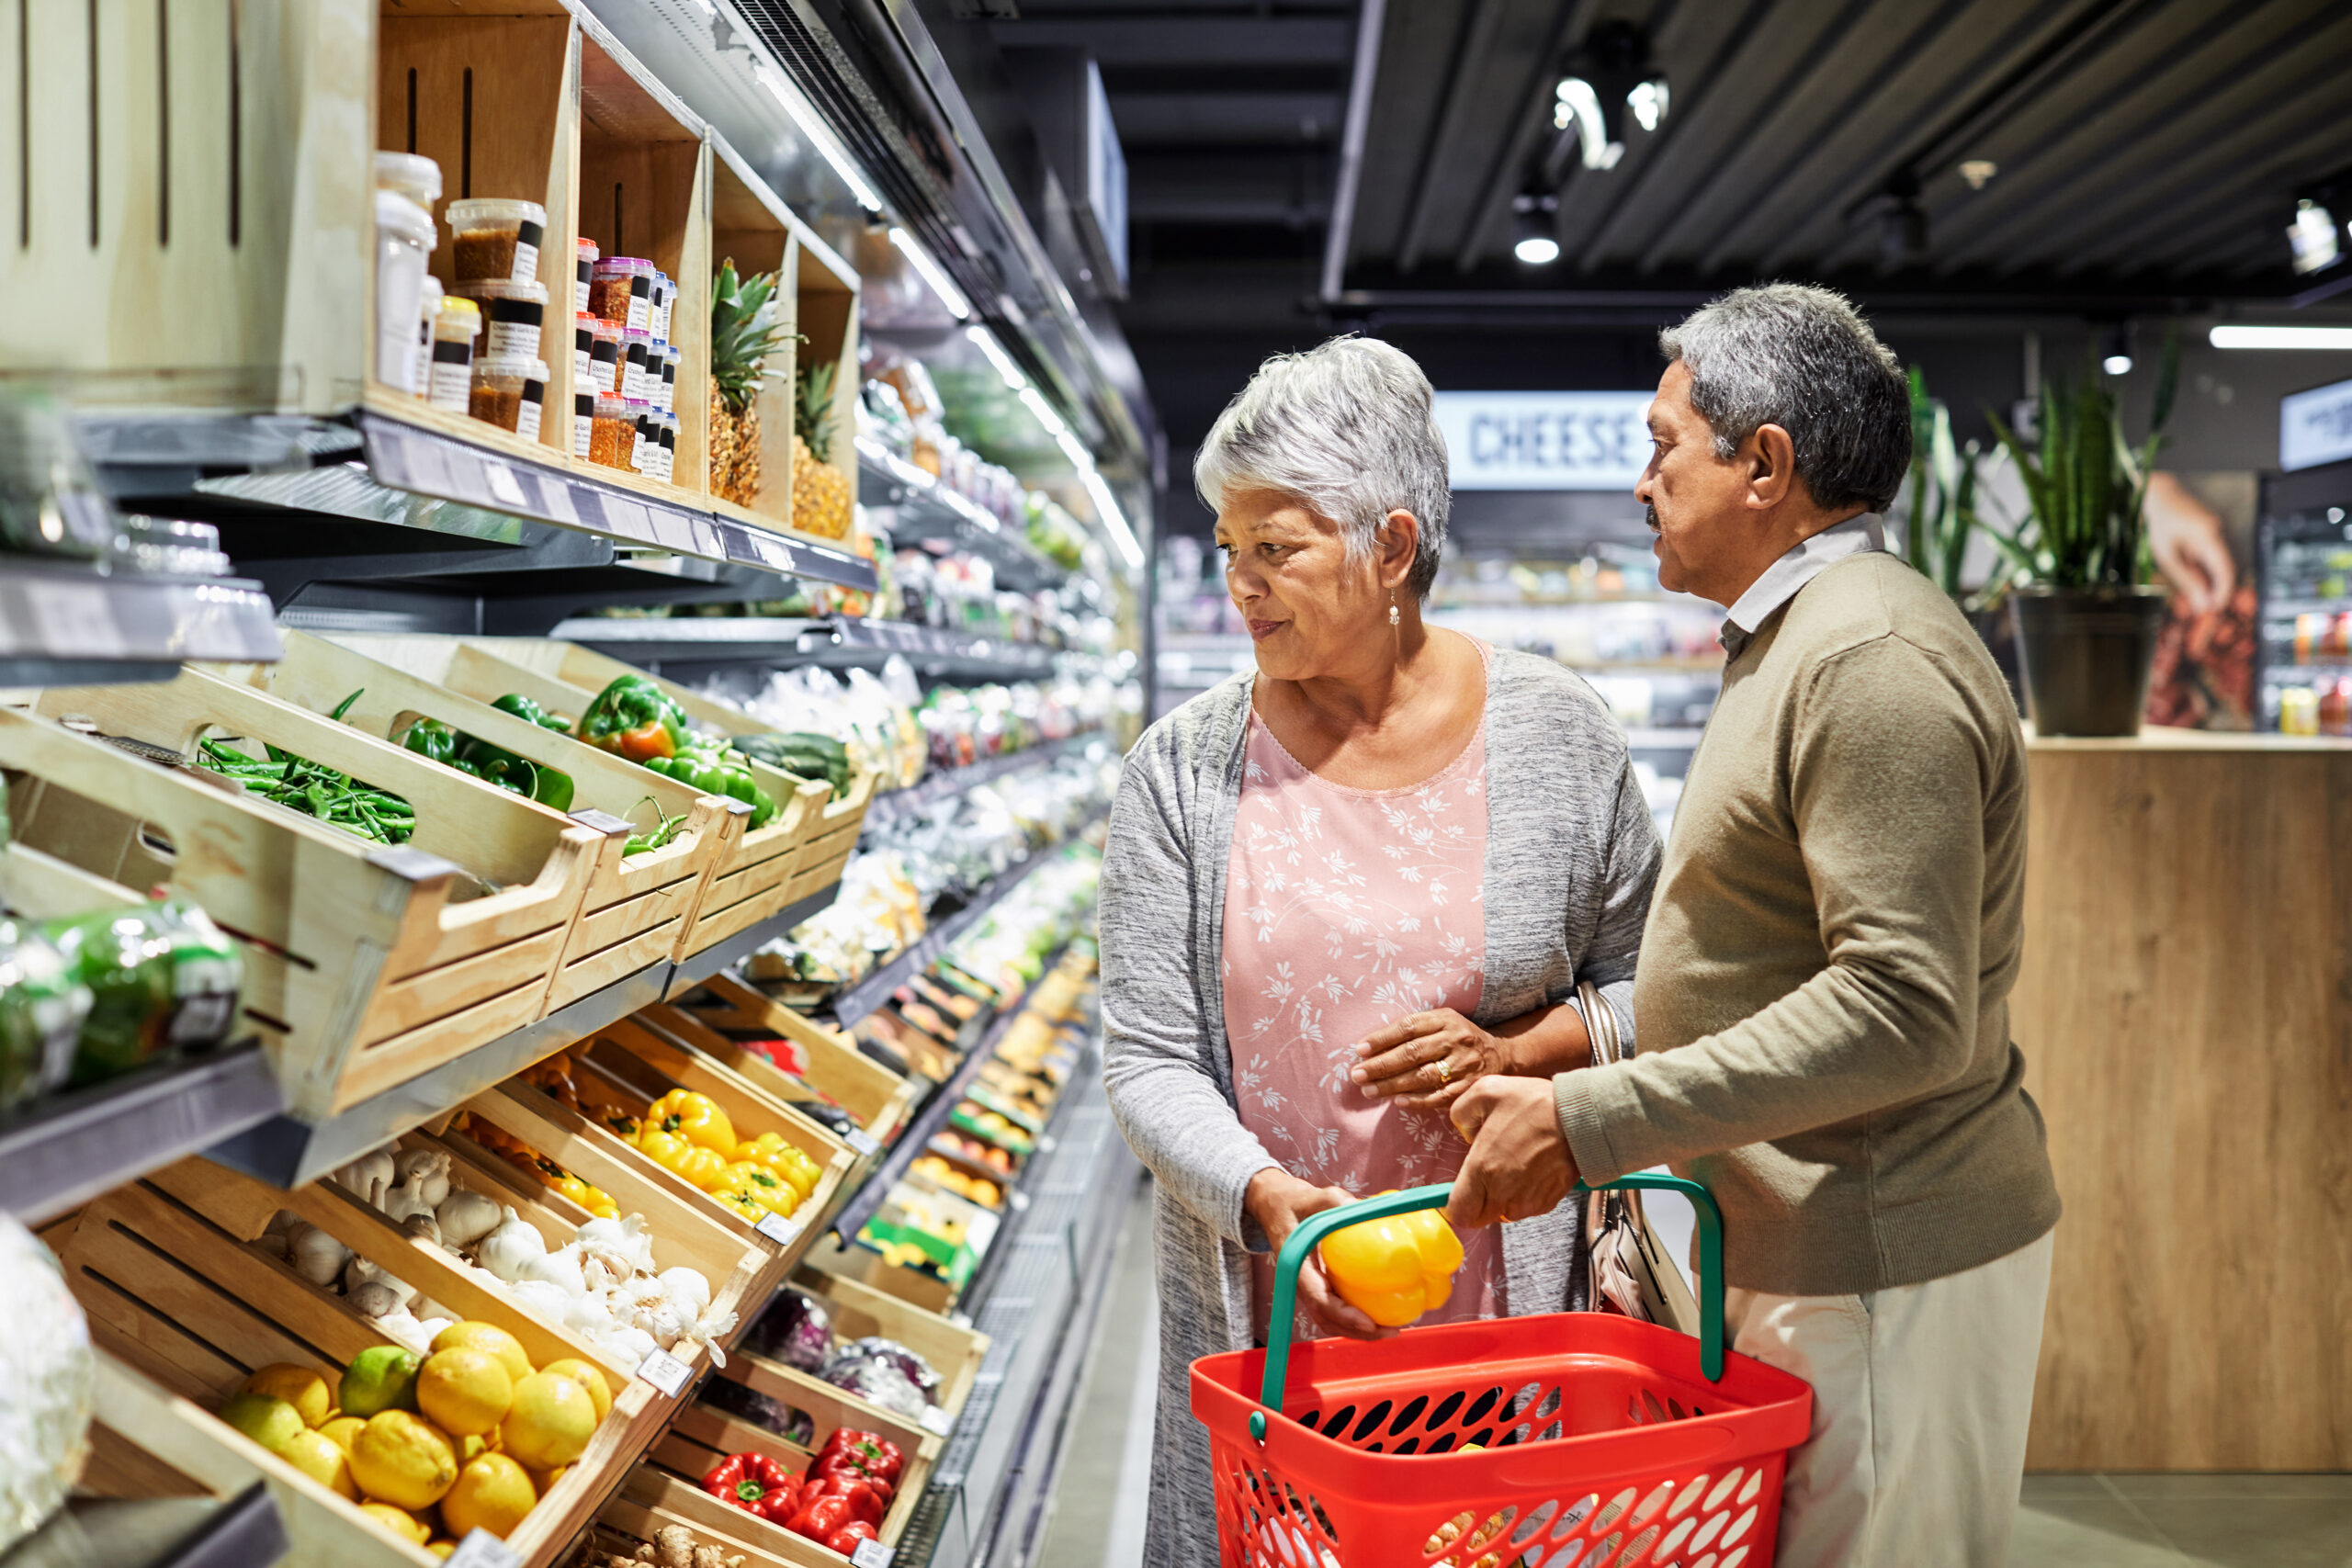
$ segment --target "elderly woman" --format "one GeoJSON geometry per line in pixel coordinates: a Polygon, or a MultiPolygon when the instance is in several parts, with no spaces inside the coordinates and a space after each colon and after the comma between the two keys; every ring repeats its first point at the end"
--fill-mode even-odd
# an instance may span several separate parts
{"type": "MultiPolygon", "coordinates": [[[[1162,1357],[1148,1562],[1187,1568],[1218,1560],[1207,1438],[1189,1411],[1188,1363],[1293,1328],[1268,1325],[1272,1254],[1303,1218],[1358,1197],[1453,1178],[1464,1152],[1445,1109],[1484,1074],[1548,1076],[1589,1063],[1589,1036],[1572,998],[1580,979],[1594,981],[1631,1040],[1630,982],[1660,852],[1620,734],[1590,687],[1555,663],[1424,626],[1420,607],[1439,569],[1449,504],[1448,463],[1427,379],[1405,354],[1377,341],[1345,338],[1265,364],[1218,420],[1195,463],[1233,600],[1254,638],[1257,668],[1198,696],[1148,730],[1127,760],[1105,851],[1100,915],[1107,1093],[1125,1134],[1155,1176],[1162,1357]]],[[[1580,1307],[1585,1291],[1575,1204],[1469,1236],[1451,1300],[1430,1321],[1580,1307]]],[[[1368,1337],[1380,1332],[1310,1264],[1302,1278],[1303,1329],[1368,1337]]]]}

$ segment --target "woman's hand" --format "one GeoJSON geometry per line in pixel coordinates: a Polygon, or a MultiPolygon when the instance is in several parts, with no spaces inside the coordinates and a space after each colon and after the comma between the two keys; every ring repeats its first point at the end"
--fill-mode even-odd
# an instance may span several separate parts
{"type": "MultiPolygon", "coordinates": [[[[1340,1187],[1317,1187],[1270,1166],[1252,1178],[1245,1192],[1244,1208],[1264,1230],[1276,1255],[1299,1224],[1312,1215],[1357,1201],[1354,1196],[1340,1187]]],[[[1297,1301],[1310,1317],[1329,1332],[1353,1338],[1371,1339],[1392,1337],[1397,1331],[1382,1327],[1338,1295],[1317,1253],[1309,1256],[1298,1272],[1297,1301]]],[[[1289,1325],[1269,1325],[1269,1334],[1289,1332],[1289,1325]]]]}
{"type": "Polygon", "coordinates": [[[1404,1110],[1443,1111],[1472,1083],[1485,1076],[1513,1072],[1510,1043],[1447,1008],[1410,1014],[1373,1032],[1355,1047],[1361,1061],[1350,1070],[1351,1080],[1372,1098],[1394,1099],[1404,1110]]]}

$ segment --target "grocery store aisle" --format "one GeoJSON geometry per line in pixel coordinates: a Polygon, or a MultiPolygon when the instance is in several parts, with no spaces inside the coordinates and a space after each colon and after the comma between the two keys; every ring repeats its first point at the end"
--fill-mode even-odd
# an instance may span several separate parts
{"type": "Polygon", "coordinates": [[[1125,1224],[1091,1359],[1076,1408],[1049,1521],[1035,1568],[1133,1568],[1141,1562],[1159,1354],[1151,1231],[1153,1186],[1148,1178],[1137,1188],[1125,1224]]]}
{"type": "Polygon", "coordinates": [[[2352,1474],[2136,1474],[2029,1475],[2012,1547],[2009,1568],[2352,1568],[2352,1474]]]}

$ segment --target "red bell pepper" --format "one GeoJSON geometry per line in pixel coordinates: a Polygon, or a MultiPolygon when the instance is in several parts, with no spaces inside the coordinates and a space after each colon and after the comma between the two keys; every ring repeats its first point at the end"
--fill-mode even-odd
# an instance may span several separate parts
{"type": "Polygon", "coordinates": [[[895,1485],[867,1472],[848,1453],[836,1451],[821,1455],[810,1465],[808,1483],[812,1485],[825,1480],[839,1479],[868,1487],[887,1505],[895,1495],[895,1485]]]}
{"type": "Polygon", "coordinates": [[[830,1437],[819,1455],[820,1461],[837,1455],[846,1456],[858,1470],[895,1489],[904,1462],[900,1449],[874,1432],[838,1427],[830,1437]]]}
{"type": "Polygon", "coordinates": [[[758,1517],[781,1524],[795,1512],[801,1489],[799,1482],[775,1460],[754,1451],[729,1455],[703,1477],[700,1484],[707,1493],[758,1517]]]}
{"type": "Polygon", "coordinates": [[[853,1522],[854,1511],[850,1500],[842,1496],[812,1491],[805,1494],[802,1505],[786,1526],[790,1530],[820,1543],[853,1522]]]}
{"type": "Polygon", "coordinates": [[[888,1496],[880,1483],[862,1475],[834,1472],[811,1479],[803,1495],[841,1496],[850,1503],[854,1517],[878,1528],[888,1509],[888,1496]]]}
{"type": "Polygon", "coordinates": [[[846,1556],[854,1556],[860,1542],[879,1540],[874,1529],[862,1521],[854,1521],[826,1539],[823,1543],[828,1549],[846,1556]]]}

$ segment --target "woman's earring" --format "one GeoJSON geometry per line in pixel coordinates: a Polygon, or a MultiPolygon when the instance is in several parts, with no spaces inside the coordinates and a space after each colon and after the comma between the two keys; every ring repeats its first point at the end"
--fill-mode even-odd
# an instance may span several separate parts
{"type": "Polygon", "coordinates": [[[1396,600],[1395,592],[1392,588],[1390,597],[1391,601],[1388,610],[1388,621],[1392,627],[1399,626],[1401,619],[1401,614],[1396,600]]]}

